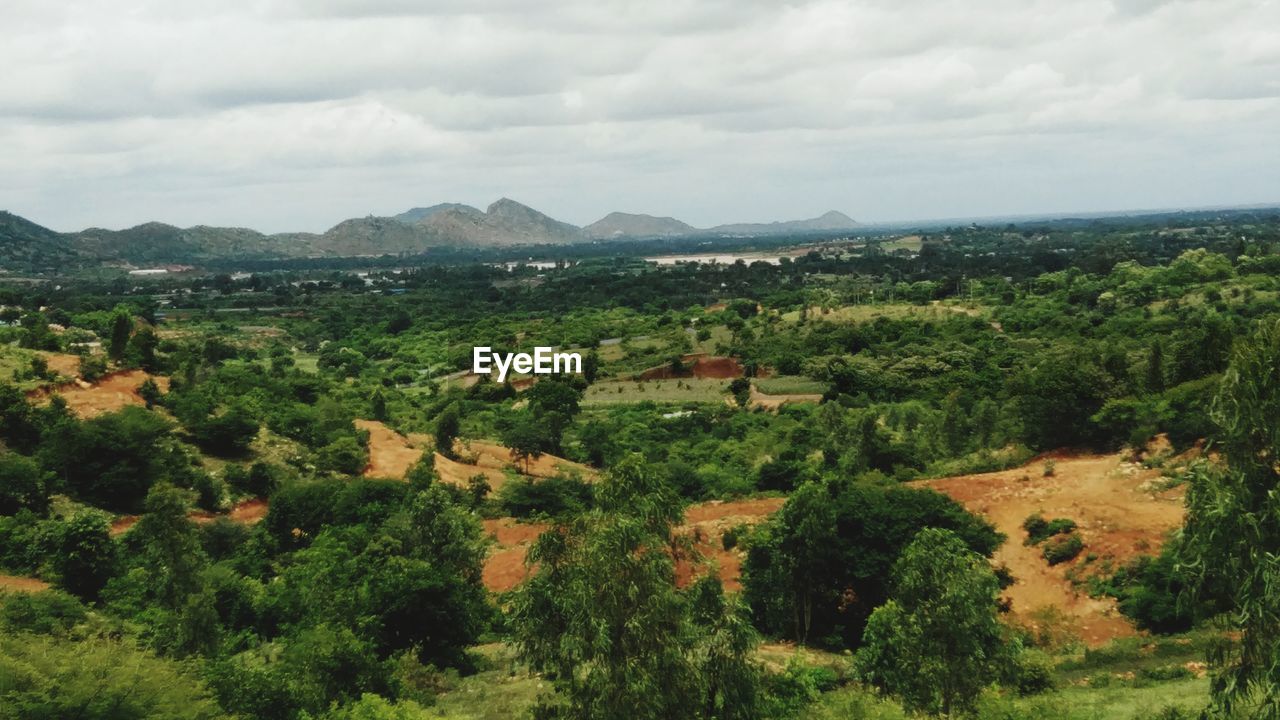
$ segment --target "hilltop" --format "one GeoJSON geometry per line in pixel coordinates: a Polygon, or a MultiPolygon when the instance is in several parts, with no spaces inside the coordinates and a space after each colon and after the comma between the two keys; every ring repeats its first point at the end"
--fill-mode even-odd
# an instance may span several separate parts
{"type": "Polygon", "coordinates": [[[565,245],[603,240],[664,237],[725,236],[761,236],[854,229],[859,224],[844,214],[833,211],[816,218],[784,222],[731,224],[701,229],[671,217],[613,212],[584,228],[564,222],[514,200],[502,197],[483,210],[457,202],[418,207],[390,216],[371,215],[341,221],[322,233],[294,232],[266,234],[250,228],[201,225],[185,228],[155,221],[117,230],[95,227],[63,234],[11,213],[0,211],[0,269],[32,271],[116,263],[126,265],[184,264],[233,259],[268,260],[299,258],[372,256],[421,253],[433,248],[486,248],[528,245],[565,245]]]}

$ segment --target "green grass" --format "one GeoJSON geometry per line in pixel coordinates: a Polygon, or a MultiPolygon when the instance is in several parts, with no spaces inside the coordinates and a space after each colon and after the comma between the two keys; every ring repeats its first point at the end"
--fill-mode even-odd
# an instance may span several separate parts
{"type": "Polygon", "coordinates": [[[703,403],[710,404],[723,403],[729,380],[684,378],[637,382],[628,380],[600,381],[589,387],[581,403],[586,407],[651,402],[661,404],[703,403]]]}
{"type": "Polygon", "coordinates": [[[763,393],[772,395],[795,394],[824,394],[828,388],[827,383],[802,376],[778,376],[769,378],[758,379],[753,381],[758,390],[763,393]]]}
{"type": "MultiPolygon", "coordinates": [[[[891,319],[916,318],[939,322],[967,315],[978,317],[987,317],[990,313],[989,308],[980,307],[974,308],[940,304],[920,305],[905,303],[893,303],[891,304],[875,304],[855,305],[832,308],[825,312],[811,310],[808,317],[810,321],[821,320],[829,322],[870,322],[882,317],[891,319]]],[[[798,322],[800,315],[800,310],[783,313],[782,320],[788,322],[798,322]]]]}
{"type": "Polygon", "coordinates": [[[532,676],[516,662],[511,648],[503,643],[473,647],[482,668],[480,672],[457,680],[453,687],[437,697],[437,701],[431,710],[447,717],[469,720],[504,720],[508,718],[525,717],[540,694],[551,692],[551,684],[543,679],[532,676]]]}
{"type": "Polygon", "coordinates": [[[32,379],[14,380],[14,371],[24,374],[31,370],[31,359],[37,355],[35,351],[11,345],[0,345],[0,381],[13,384],[21,390],[25,391],[34,389],[47,383],[47,381],[32,379]]]}

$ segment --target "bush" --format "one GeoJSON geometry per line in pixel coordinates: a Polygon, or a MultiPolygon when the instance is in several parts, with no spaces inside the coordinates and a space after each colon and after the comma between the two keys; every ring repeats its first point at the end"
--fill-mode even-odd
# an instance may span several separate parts
{"type": "Polygon", "coordinates": [[[1032,695],[1050,691],[1055,688],[1054,671],[1053,664],[1049,656],[1038,650],[1025,650],[1017,655],[1010,684],[1021,695],[1032,695]]]}
{"type": "Polygon", "coordinates": [[[1034,514],[1025,519],[1021,527],[1027,532],[1028,536],[1024,544],[1029,545],[1037,545],[1049,538],[1074,532],[1077,528],[1075,521],[1065,518],[1057,518],[1047,521],[1039,514],[1034,514]]]}
{"type": "Polygon", "coordinates": [[[1084,549],[1084,542],[1076,533],[1066,535],[1056,536],[1045,543],[1043,550],[1043,556],[1051,566],[1072,560],[1084,549]]]}
{"type": "Polygon", "coordinates": [[[593,495],[591,486],[577,477],[556,476],[549,478],[534,480],[519,478],[513,479],[504,484],[498,494],[498,503],[505,513],[513,517],[522,518],[537,516],[557,517],[580,512],[591,506],[593,495]]]}

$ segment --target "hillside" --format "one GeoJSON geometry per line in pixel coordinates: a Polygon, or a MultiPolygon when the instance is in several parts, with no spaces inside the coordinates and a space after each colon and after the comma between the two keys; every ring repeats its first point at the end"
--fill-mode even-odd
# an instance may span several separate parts
{"type": "Polygon", "coordinates": [[[673,217],[660,217],[644,214],[635,214],[619,212],[612,212],[603,218],[583,228],[583,232],[589,237],[599,239],[606,239],[618,237],[658,237],[677,236],[697,233],[698,229],[673,217]]]}
{"type": "Polygon", "coordinates": [[[766,223],[749,223],[720,225],[709,229],[708,232],[719,234],[748,235],[765,235],[795,232],[806,232],[848,230],[860,227],[856,221],[844,214],[837,211],[829,211],[818,217],[801,220],[766,223]]]}
{"type": "Polygon", "coordinates": [[[11,270],[28,270],[51,266],[74,260],[75,251],[61,234],[6,211],[0,211],[0,267],[11,270]]]}

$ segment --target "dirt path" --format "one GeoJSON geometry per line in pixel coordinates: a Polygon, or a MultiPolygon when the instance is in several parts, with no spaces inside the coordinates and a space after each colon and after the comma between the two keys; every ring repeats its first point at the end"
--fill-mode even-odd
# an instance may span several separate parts
{"type": "Polygon", "coordinates": [[[1159,473],[1126,461],[1120,454],[1075,456],[1061,453],[1038,459],[1019,469],[925,481],[914,484],[933,488],[956,499],[972,511],[984,515],[1009,538],[992,559],[1008,566],[1017,581],[1005,592],[1013,602],[1012,611],[1023,621],[1034,625],[1038,612],[1050,607],[1059,609],[1086,643],[1097,646],[1113,638],[1137,633],[1128,620],[1119,614],[1112,599],[1092,599],[1075,588],[1067,578],[1069,568],[1085,565],[1087,556],[1094,556],[1094,568],[1108,562],[1116,568],[1140,554],[1157,554],[1168,532],[1181,525],[1183,513],[1181,488],[1152,494],[1147,483],[1159,477],[1159,473]],[[1075,561],[1049,567],[1038,546],[1024,546],[1023,520],[1038,512],[1048,519],[1062,517],[1074,520],[1087,547],[1075,561]],[[1053,459],[1056,465],[1053,476],[1044,477],[1045,459],[1053,459]]]}
{"type": "Polygon", "coordinates": [[[788,404],[801,403],[821,403],[823,394],[778,394],[774,395],[762,393],[753,382],[750,386],[750,396],[747,404],[753,408],[761,408],[773,412],[788,404]]]}
{"type": "Polygon", "coordinates": [[[0,574],[0,592],[9,592],[36,593],[48,589],[52,586],[45,581],[34,578],[28,577],[0,574]]]}
{"type": "MultiPolygon", "coordinates": [[[[247,525],[257,524],[265,517],[269,508],[267,498],[252,498],[236,503],[228,513],[212,513],[200,510],[195,510],[188,513],[188,518],[199,524],[210,523],[220,518],[227,518],[234,522],[247,525]]],[[[126,515],[115,518],[110,524],[109,531],[112,537],[118,536],[130,530],[140,519],[140,515],[126,515]]]]}

